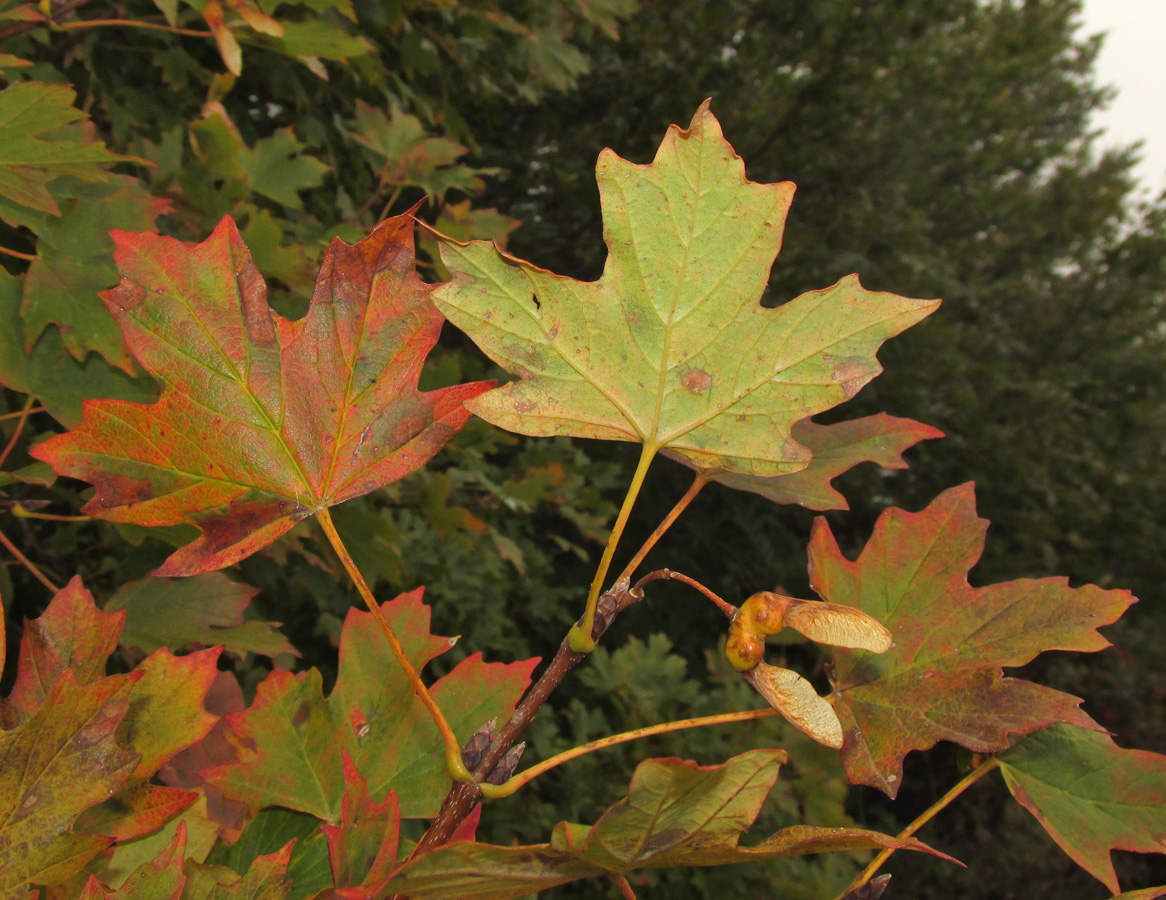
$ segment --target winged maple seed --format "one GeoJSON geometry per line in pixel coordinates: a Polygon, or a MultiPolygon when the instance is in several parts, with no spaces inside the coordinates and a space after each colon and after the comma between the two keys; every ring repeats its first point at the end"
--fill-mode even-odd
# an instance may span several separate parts
{"type": "Polygon", "coordinates": [[[851,607],[819,601],[807,601],[770,592],[760,592],[748,598],[730,624],[726,653],[733,666],[741,671],[746,681],[792,724],[817,741],[839,750],[843,743],[843,730],[835,710],[815,690],[809,682],[792,670],[768,665],[763,660],[765,637],[790,627],[816,642],[884,654],[892,645],[892,635],[882,624],[869,615],[851,607]]]}

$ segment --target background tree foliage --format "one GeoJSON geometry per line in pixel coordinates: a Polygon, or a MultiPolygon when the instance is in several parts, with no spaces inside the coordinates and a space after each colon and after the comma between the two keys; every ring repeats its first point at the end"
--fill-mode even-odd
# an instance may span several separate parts
{"type": "MultiPolygon", "coordinates": [[[[1111,633],[1130,653],[1061,663],[1045,679],[1086,697],[1102,722],[1137,746],[1166,752],[1166,726],[1155,712],[1166,695],[1161,594],[1166,498],[1162,307],[1166,286],[1166,203],[1136,204],[1128,150],[1098,154],[1087,117],[1107,96],[1090,73],[1099,42],[1076,31],[1077,0],[769,3],[683,0],[635,9],[631,0],[242,3],[78,0],[54,8],[53,28],[35,5],[0,2],[0,64],[10,87],[33,81],[74,86],[76,115],[53,122],[45,140],[103,141],[110,151],[45,179],[54,208],[0,206],[0,245],[11,250],[0,285],[0,380],[7,414],[33,397],[66,426],[79,421],[81,396],[149,398],[153,389],[100,316],[96,292],[116,281],[106,230],[150,228],[200,241],[227,212],[236,218],[281,311],[303,310],[327,239],[361,237],[378,219],[422,201],[419,215],[453,236],[509,239],[516,254],[577,277],[597,276],[604,253],[591,169],[602,146],[647,162],[663,131],[708,95],[754,180],[797,182],[789,236],[769,291],[773,304],[856,271],[869,288],[946,300],[942,311],[882,351],[887,372],[856,398],[854,415],[881,410],[935,424],[949,436],[914,449],[909,473],[860,468],[841,481],[854,510],[829,517],[844,548],[856,546],[884,505],[918,509],[945,487],[974,478],[982,514],[994,524],[977,582],[1054,573],[1132,590],[1144,600],[1111,633]],[[178,27],[199,35],[94,22],[111,18],[178,27]]],[[[613,505],[636,457],[631,450],[563,440],[526,442],[472,422],[431,469],[335,511],[337,528],[386,593],[426,585],[436,628],[502,659],[549,652],[577,614],[613,505]]],[[[844,823],[848,812],[909,818],[950,784],[950,751],[909,756],[904,803],[892,812],[865,788],[847,791],[836,757],[771,720],[747,728],[656,738],[648,748],[610,750],[547,776],[545,788],[511,801],[522,814],[484,822],[488,840],[538,840],[558,818],[587,822],[619,796],[634,759],[650,752],[713,760],[780,738],[798,747],[763,817],[765,825],[844,823]]],[[[536,721],[530,740],[541,756],[619,729],[721,709],[706,681],[745,691],[706,641],[716,613],[678,597],[631,611],[574,680],[578,690],[536,721]]],[[[916,859],[893,870],[903,897],[952,890],[958,897],[1097,897],[1095,882],[1041,844],[1046,839],[997,793],[983,789],[920,836],[966,860],[995,858],[972,876],[916,859]],[[1033,835],[1002,850],[995,832],[1006,827],[1033,835]]],[[[685,570],[731,599],[777,583],[804,595],[807,513],[708,488],[660,562],[685,570]]],[[[238,579],[261,589],[248,615],[278,622],[306,662],[333,672],[340,621],[354,599],[321,537],[306,525],[239,567],[238,579]]],[[[49,523],[5,516],[3,534],[59,584],[78,572],[101,599],[156,566],[187,534],[95,523],[49,523]]],[[[789,897],[829,896],[850,879],[854,864],[834,856],[748,870],[660,873],[661,895],[748,897],[780,878],[789,897]]],[[[6,553],[0,578],[13,660],[22,617],[39,615],[49,595],[6,553]]],[[[427,386],[498,374],[450,333],[427,386]]],[[[634,520],[646,533],[688,482],[680,467],[659,467],[634,520]]],[[[21,446],[0,478],[8,502],[47,495],[21,446]]],[[[233,663],[246,689],[262,679],[269,661],[252,655],[233,663]]],[[[1135,881],[1147,862],[1121,859],[1135,881]]],[[[55,510],[77,497],[58,485],[55,510]]],[[[35,440],[56,430],[42,413],[35,440]]]]}

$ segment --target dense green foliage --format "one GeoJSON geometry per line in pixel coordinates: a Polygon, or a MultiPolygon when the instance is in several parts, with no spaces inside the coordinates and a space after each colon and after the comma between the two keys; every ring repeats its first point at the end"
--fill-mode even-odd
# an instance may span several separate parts
{"type": "MultiPolygon", "coordinates": [[[[604,252],[591,171],[602,146],[646,163],[669,122],[684,122],[707,95],[755,182],[796,181],[791,227],[769,294],[774,304],[858,270],[867,288],[945,299],[944,310],[881,353],[888,372],[851,402],[855,415],[882,410],[934,424],[949,436],[914,449],[908,473],[861,467],[840,481],[854,509],[830,520],[845,550],[857,547],[883,506],[921,507],[946,486],[975,479],[982,513],[995,524],[975,582],[1054,574],[1132,590],[1144,600],[1109,634],[1130,653],[1056,663],[1044,679],[1087,698],[1098,719],[1134,746],[1166,751],[1166,732],[1156,710],[1165,691],[1162,545],[1166,544],[1162,304],[1166,291],[1166,206],[1136,204],[1126,151],[1098,155],[1087,117],[1106,96],[1090,75],[1097,42],[1075,31],[1075,0],[772,4],[734,0],[632,5],[619,2],[261,2],[257,6],[284,25],[283,38],[240,25],[241,67],[210,38],[115,26],[54,30],[26,22],[33,5],[2,4],[0,60],[9,83],[72,84],[97,138],[127,157],[104,182],[77,171],[49,183],[65,216],[0,208],[0,245],[38,260],[7,256],[0,286],[0,414],[16,413],[32,394],[66,427],[80,421],[80,396],[150,398],[151,387],[115,335],[67,318],[60,296],[89,297],[116,281],[104,232],[113,226],[202,240],[224,213],[236,218],[281,311],[303,311],[327,239],[361,237],[378,220],[422,200],[418,215],[452,236],[508,239],[515,254],[576,277],[598,276],[604,252]]],[[[430,468],[333,513],[357,561],[387,596],[425,584],[439,634],[462,634],[462,644],[434,664],[440,673],[478,648],[499,661],[549,653],[575,618],[635,455],[625,447],[515,438],[473,420],[430,468]]],[[[847,793],[837,757],[773,719],[732,731],[704,730],[606,751],[548,775],[507,820],[487,819],[480,834],[498,843],[541,840],[556,820],[591,822],[623,793],[634,762],[655,753],[719,762],[752,746],[788,746],[793,757],[758,825],[842,825],[855,813],[905,821],[947,789],[955,769],[945,750],[910,757],[903,803],[892,812],[862,788],[847,793]]],[[[721,709],[708,680],[748,695],[706,640],[721,624],[674,586],[661,586],[659,603],[631,610],[527,737],[540,758],[617,730],[721,709]]],[[[652,561],[682,569],[737,602],[763,584],[805,594],[808,513],[709,487],[652,561]]],[[[1028,828],[1000,789],[922,835],[973,865],[969,876],[914,859],[893,869],[901,895],[1095,897],[1097,884],[1068,864],[1021,841],[988,872],[977,860],[1001,859],[997,831],[1028,828]]],[[[247,616],[283,622],[288,641],[331,682],[342,619],[355,598],[318,532],[304,523],[271,549],[240,564],[237,578],[261,589],[247,616]]],[[[58,585],[77,572],[103,602],[191,537],[92,522],[49,522],[4,515],[2,532],[58,585]]],[[[855,872],[848,858],[830,855],[763,866],[656,874],[662,896],[749,897],[781,878],[790,897],[832,896],[855,872]]],[[[43,412],[31,421],[0,478],[3,502],[53,499],[52,512],[77,512],[78,496],[62,484],[43,488],[26,449],[57,429],[43,412]]],[[[203,3],[73,3],[64,23],[118,17],[205,30],[203,3]]],[[[21,620],[44,610],[46,591],[3,549],[0,576],[10,660],[15,660],[21,620]]],[[[430,388],[499,374],[461,336],[447,332],[422,381],[430,388]]],[[[688,483],[685,470],[661,462],[632,521],[633,537],[646,535],[688,483]]],[[[249,698],[271,663],[254,655],[232,661],[249,698]]],[[[1166,881],[1142,858],[1118,861],[1139,884],[1166,881]]]]}

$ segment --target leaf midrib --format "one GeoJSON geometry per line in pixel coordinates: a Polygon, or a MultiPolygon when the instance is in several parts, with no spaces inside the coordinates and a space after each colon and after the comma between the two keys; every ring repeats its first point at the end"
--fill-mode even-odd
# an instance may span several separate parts
{"type": "MultiPolygon", "coordinates": [[[[239,367],[207,328],[203,317],[196,312],[185,295],[171,278],[168,270],[160,268],[162,279],[170,289],[169,293],[179,301],[202,333],[235,375],[232,379],[266,424],[266,429],[272,433],[299,481],[313,501],[312,508],[320,509],[321,498],[316,495],[295,454],[284,438],[281,423],[277,425],[264,406],[248,387],[246,376],[250,369],[252,343],[248,340],[243,341],[246,353],[244,370],[240,371],[239,367]]],[[[187,351],[144,325],[134,314],[137,307],[125,311],[141,328],[216,377],[225,377],[187,351]]],[[[233,278],[235,305],[246,333],[246,320],[241,301],[237,273],[233,278]]],[[[279,356],[280,396],[283,400],[283,347],[278,341],[278,330],[272,318],[272,327],[276,331],[279,356]]],[[[228,238],[226,244],[230,272],[237,272],[235,249],[228,238]]],[[[177,389],[160,376],[166,390],[172,390],[204,407],[209,408],[195,397],[177,389]]],[[[146,285],[133,279],[143,290],[150,291],[146,285]]],[[[256,485],[239,485],[253,489],[263,490],[256,485]]],[[[234,484],[235,482],[224,479],[212,479],[234,484]]],[[[268,307],[269,318],[275,314],[268,307]]]]}

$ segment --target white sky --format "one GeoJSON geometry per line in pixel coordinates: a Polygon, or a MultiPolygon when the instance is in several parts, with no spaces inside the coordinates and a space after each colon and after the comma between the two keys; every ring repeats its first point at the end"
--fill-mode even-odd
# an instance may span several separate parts
{"type": "Polygon", "coordinates": [[[1166,0],[1084,0],[1081,35],[1109,32],[1095,69],[1098,83],[1118,87],[1119,93],[1108,110],[1096,115],[1094,125],[1107,131],[1100,141],[1103,146],[1115,144],[1125,145],[1143,139],[1142,161],[1135,171],[1143,186],[1155,197],[1166,188],[1166,0]]]}

